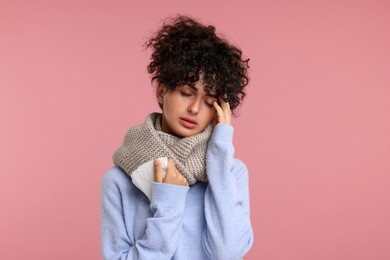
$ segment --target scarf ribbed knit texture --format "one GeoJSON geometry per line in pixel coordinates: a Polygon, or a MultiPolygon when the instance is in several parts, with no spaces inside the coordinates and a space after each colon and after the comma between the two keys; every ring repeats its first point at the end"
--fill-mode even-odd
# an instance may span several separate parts
{"type": "Polygon", "coordinates": [[[113,155],[113,161],[115,165],[120,167],[129,175],[144,163],[156,158],[165,157],[169,157],[173,159],[178,170],[187,180],[190,186],[199,181],[207,182],[206,167],[206,156],[207,144],[212,132],[212,128],[210,124],[203,132],[193,136],[181,138],[171,135],[162,131],[161,126],[162,115],[159,113],[150,113],[147,117],[143,125],[135,126],[129,129],[124,138],[123,144],[117,149],[113,155]]]}

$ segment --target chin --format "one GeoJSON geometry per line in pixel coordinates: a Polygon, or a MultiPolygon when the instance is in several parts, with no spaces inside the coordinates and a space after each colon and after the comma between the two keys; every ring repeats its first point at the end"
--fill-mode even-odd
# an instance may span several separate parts
{"type": "Polygon", "coordinates": [[[179,132],[175,132],[175,135],[182,138],[189,137],[197,134],[197,132],[181,131],[177,131],[179,132]]]}
{"type": "Polygon", "coordinates": [[[176,129],[176,131],[174,131],[175,135],[179,137],[186,138],[184,137],[189,137],[197,134],[201,132],[202,131],[200,131],[196,129],[189,129],[183,128],[185,129],[176,129]]]}

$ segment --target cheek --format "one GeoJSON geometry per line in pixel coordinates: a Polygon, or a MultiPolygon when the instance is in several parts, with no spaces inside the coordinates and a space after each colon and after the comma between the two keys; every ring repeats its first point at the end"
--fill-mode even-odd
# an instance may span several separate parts
{"type": "Polygon", "coordinates": [[[205,116],[206,119],[207,117],[207,123],[209,123],[214,119],[217,114],[215,110],[213,109],[209,109],[209,112],[208,110],[205,116]]]}
{"type": "Polygon", "coordinates": [[[174,102],[175,104],[173,97],[172,99],[171,95],[165,95],[164,98],[164,111],[168,111],[173,109],[171,108],[174,107],[174,102]]]}
{"type": "Polygon", "coordinates": [[[183,100],[177,93],[173,93],[170,95],[165,97],[164,102],[167,103],[167,107],[175,109],[179,109],[181,107],[185,106],[185,100],[183,100]]]}

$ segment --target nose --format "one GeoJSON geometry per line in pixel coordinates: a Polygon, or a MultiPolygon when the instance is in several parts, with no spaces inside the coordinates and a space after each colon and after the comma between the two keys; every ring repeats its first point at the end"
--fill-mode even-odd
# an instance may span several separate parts
{"type": "Polygon", "coordinates": [[[188,107],[187,111],[192,114],[196,115],[199,111],[201,103],[201,99],[199,98],[195,98],[197,99],[194,99],[188,107]]]}

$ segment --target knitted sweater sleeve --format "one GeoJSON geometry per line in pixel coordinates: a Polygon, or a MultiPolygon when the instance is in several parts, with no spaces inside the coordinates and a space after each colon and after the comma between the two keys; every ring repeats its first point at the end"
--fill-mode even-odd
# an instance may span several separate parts
{"type": "Polygon", "coordinates": [[[247,169],[243,162],[234,158],[234,148],[232,143],[233,133],[233,126],[225,124],[217,124],[211,137],[209,142],[207,154],[207,171],[209,183],[205,195],[205,210],[206,226],[203,235],[202,243],[205,250],[211,259],[241,259],[248,252],[252,245],[253,241],[253,233],[250,221],[248,178],[248,174],[247,169]]]}
{"type": "Polygon", "coordinates": [[[182,227],[182,219],[185,207],[185,203],[188,187],[158,183],[153,183],[153,188],[152,199],[150,203],[150,208],[153,213],[153,217],[147,217],[146,212],[142,218],[147,218],[147,221],[145,233],[141,239],[136,240],[131,227],[137,223],[129,223],[137,221],[135,216],[129,217],[137,211],[137,206],[136,199],[129,188],[129,178],[122,173],[118,174],[119,168],[112,168],[103,178],[101,193],[101,237],[103,258],[112,260],[121,259],[171,259],[175,251],[179,241],[182,227]]]}

